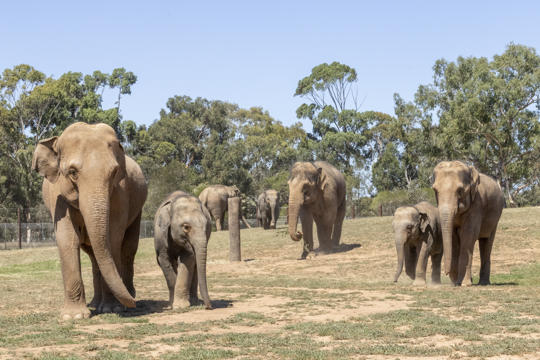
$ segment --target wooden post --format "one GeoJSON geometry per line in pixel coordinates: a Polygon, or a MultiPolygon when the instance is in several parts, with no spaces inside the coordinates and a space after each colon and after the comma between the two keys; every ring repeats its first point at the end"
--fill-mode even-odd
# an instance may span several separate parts
{"type": "Polygon", "coordinates": [[[355,206],[353,202],[351,210],[351,215],[352,219],[354,219],[356,214],[355,213],[355,206]]]}
{"type": "Polygon", "coordinates": [[[289,209],[287,206],[286,211],[286,215],[285,224],[288,225],[289,221],[289,209]]]}
{"type": "Polygon", "coordinates": [[[230,246],[229,257],[231,262],[237,261],[241,261],[241,252],[240,229],[240,197],[229,197],[228,202],[228,218],[229,234],[230,246]]]}
{"type": "Polygon", "coordinates": [[[379,216],[383,217],[381,216],[383,216],[382,213],[382,204],[380,204],[379,207],[379,216]]]}
{"type": "Polygon", "coordinates": [[[18,222],[18,237],[19,249],[22,249],[22,234],[21,219],[21,215],[20,208],[17,208],[18,222]]]}

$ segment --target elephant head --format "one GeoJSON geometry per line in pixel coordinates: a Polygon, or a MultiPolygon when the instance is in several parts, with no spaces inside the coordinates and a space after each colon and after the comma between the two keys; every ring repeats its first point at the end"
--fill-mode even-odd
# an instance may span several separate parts
{"type": "Polygon", "coordinates": [[[451,269],[452,247],[452,241],[455,218],[466,212],[471,206],[475,199],[480,181],[479,172],[473,167],[465,164],[459,161],[445,161],[438,164],[434,170],[434,181],[432,187],[435,193],[440,215],[443,241],[443,245],[445,273],[449,274],[451,269]]]}
{"type": "Polygon", "coordinates": [[[229,186],[227,190],[228,190],[228,196],[231,197],[236,197],[240,196],[240,191],[236,185],[232,185],[234,186],[229,186]]]}
{"type": "Polygon", "coordinates": [[[290,178],[288,181],[289,189],[289,199],[288,228],[291,239],[299,242],[302,238],[302,233],[297,230],[297,225],[299,212],[302,206],[312,204],[320,201],[323,196],[323,191],[326,185],[326,180],[321,167],[317,167],[313,163],[307,162],[298,162],[293,165],[290,178]]]}
{"type": "Polygon", "coordinates": [[[395,241],[398,260],[396,272],[394,278],[396,283],[402,271],[404,262],[407,275],[414,280],[415,276],[415,270],[419,255],[417,250],[419,241],[422,241],[422,236],[425,234],[430,223],[428,214],[412,206],[406,206],[396,209],[392,224],[394,232],[395,241]]]}
{"type": "Polygon", "coordinates": [[[110,199],[113,190],[126,175],[126,168],[124,151],[113,129],[106,124],[90,125],[83,123],[76,123],[69,126],[60,137],[54,137],[40,141],[36,148],[33,156],[32,167],[58,189],[62,197],[73,207],[81,211],[92,248],[102,275],[113,294],[124,306],[135,307],[135,301],[126,288],[121,279],[110,252],[109,234],[110,199]]]}
{"type": "Polygon", "coordinates": [[[271,213],[271,217],[270,228],[276,228],[276,225],[277,219],[279,215],[279,192],[275,190],[268,190],[264,192],[265,196],[265,203],[267,207],[267,208],[271,213]]]}
{"type": "Polygon", "coordinates": [[[202,298],[207,309],[212,309],[212,307],[208,292],[206,276],[207,246],[211,231],[211,218],[209,212],[196,197],[190,196],[179,196],[169,200],[162,204],[158,211],[158,225],[161,231],[166,234],[173,243],[183,250],[195,255],[198,282],[202,298]]]}

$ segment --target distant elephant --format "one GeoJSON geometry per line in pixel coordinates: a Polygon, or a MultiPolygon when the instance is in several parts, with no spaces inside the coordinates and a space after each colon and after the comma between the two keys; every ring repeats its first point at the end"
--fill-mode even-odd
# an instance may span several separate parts
{"type": "Polygon", "coordinates": [[[260,194],[257,200],[257,209],[256,209],[258,225],[266,229],[270,228],[275,229],[277,220],[279,217],[280,205],[279,192],[275,190],[269,189],[260,194]]]}
{"type": "Polygon", "coordinates": [[[473,167],[458,161],[445,161],[438,164],[434,170],[434,181],[433,185],[440,215],[443,240],[445,273],[450,275],[452,281],[456,286],[464,285],[469,287],[472,283],[472,263],[474,244],[478,238],[481,263],[479,285],[486,285],[490,283],[491,252],[498,222],[504,206],[504,197],[502,191],[496,181],[489,177],[480,173],[473,167]]]}
{"type": "Polygon", "coordinates": [[[169,300],[172,308],[190,307],[190,299],[193,304],[198,304],[197,289],[197,282],[200,287],[200,292],[207,309],[213,309],[208,294],[206,275],[207,246],[211,231],[211,218],[207,209],[203,206],[198,198],[181,191],[175,191],[169,195],[157,210],[154,221],[154,239],[157,261],[164,274],[169,291],[169,300]]]}
{"type": "Polygon", "coordinates": [[[407,275],[414,280],[413,285],[425,285],[428,257],[431,256],[432,270],[432,282],[440,285],[440,277],[441,263],[443,251],[442,244],[442,236],[438,209],[427,202],[421,202],[413,206],[407,206],[399,207],[395,212],[392,224],[394,232],[398,261],[394,282],[397,282],[403,268],[404,260],[407,275]]]}
{"type": "Polygon", "coordinates": [[[54,137],[40,141],[33,154],[32,168],[45,178],[43,184],[43,200],[53,218],[61,263],[64,287],[64,306],[61,313],[63,319],[87,318],[90,314],[86,304],[85,293],[81,275],[80,248],[87,252],[91,260],[93,273],[94,297],[90,305],[95,306],[98,312],[117,312],[123,310],[122,304],[128,307],[135,307],[133,277],[133,265],[139,239],[141,212],[147,193],[147,184],[138,164],[126,155],[113,129],[105,124],[75,123],[66,128],[60,137],[54,137]]]}
{"type": "Polygon", "coordinates": [[[301,259],[305,259],[313,249],[313,236],[312,227],[315,220],[320,249],[323,253],[327,253],[339,245],[346,208],[345,196],[346,192],[345,178],[335,167],[323,161],[315,162],[297,162],[293,165],[288,183],[289,187],[289,194],[288,231],[292,240],[297,241],[302,239],[303,234],[297,230],[297,223],[299,215],[304,233],[304,244],[301,259]]]}
{"type": "Polygon", "coordinates": [[[200,193],[199,198],[202,203],[208,210],[215,221],[217,231],[224,230],[224,215],[228,208],[228,197],[236,197],[240,196],[240,191],[236,186],[212,185],[207,187],[200,193]]]}

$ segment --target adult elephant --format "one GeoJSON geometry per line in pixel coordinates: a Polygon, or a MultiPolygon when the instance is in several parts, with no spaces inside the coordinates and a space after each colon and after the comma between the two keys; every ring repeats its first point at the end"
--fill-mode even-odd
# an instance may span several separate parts
{"type": "Polygon", "coordinates": [[[80,267],[80,248],[87,252],[92,262],[94,297],[91,303],[100,312],[117,312],[123,310],[122,306],[135,307],[135,289],[133,283],[133,263],[139,240],[141,210],[147,196],[147,186],[141,170],[134,160],[127,157],[113,129],[105,124],[90,125],[83,123],[75,123],[66,128],[60,137],[54,137],[40,141],[34,152],[32,167],[45,177],[43,184],[43,198],[54,222],[64,284],[64,306],[61,313],[63,319],[87,318],[90,313],[87,307],[80,267]]]}
{"type": "Polygon", "coordinates": [[[304,238],[304,244],[301,258],[305,259],[313,249],[313,236],[312,227],[315,220],[320,250],[326,254],[339,245],[346,206],[345,200],[346,190],[345,178],[335,167],[324,161],[314,162],[297,162],[292,166],[289,182],[289,197],[288,228],[291,240],[298,241],[304,238]],[[303,234],[297,230],[298,216],[301,221],[303,234]]]}
{"type": "MultiPolygon", "coordinates": [[[[199,194],[199,198],[202,203],[208,210],[215,221],[217,231],[224,230],[224,217],[225,213],[228,209],[228,197],[236,197],[240,196],[240,190],[235,186],[215,185],[211,185],[207,187],[199,194]]],[[[242,221],[249,227],[243,217],[242,221]]]]}
{"type": "Polygon", "coordinates": [[[279,192],[272,189],[263,191],[258,197],[257,200],[257,217],[258,225],[266,229],[275,229],[277,220],[279,216],[280,205],[279,192]]]}
{"type": "Polygon", "coordinates": [[[442,244],[442,238],[439,214],[438,209],[434,206],[427,202],[421,202],[413,206],[406,206],[400,207],[395,211],[392,224],[394,232],[398,263],[393,282],[397,282],[405,263],[406,274],[414,281],[413,285],[418,286],[424,286],[426,283],[426,274],[428,258],[431,256],[432,268],[432,283],[436,284],[440,284],[440,275],[442,255],[443,251],[442,244]]]}
{"type": "Polygon", "coordinates": [[[197,291],[197,283],[199,284],[201,295],[207,309],[213,309],[208,294],[206,276],[207,246],[211,231],[211,218],[207,209],[203,206],[198,198],[181,191],[175,191],[169,195],[157,210],[154,222],[154,239],[157,261],[163,271],[169,291],[169,299],[172,309],[190,306],[190,303],[198,304],[197,291]]]}
{"type": "Polygon", "coordinates": [[[445,161],[438,164],[434,169],[434,181],[433,186],[441,219],[443,241],[445,273],[450,275],[452,282],[457,286],[461,285],[470,286],[472,282],[472,263],[474,244],[478,238],[481,263],[479,285],[486,285],[490,283],[491,252],[498,222],[500,218],[504,204],[503,194],[498,184],[492,178],[480,173],[473,167],[458,161],[445,161]]]}

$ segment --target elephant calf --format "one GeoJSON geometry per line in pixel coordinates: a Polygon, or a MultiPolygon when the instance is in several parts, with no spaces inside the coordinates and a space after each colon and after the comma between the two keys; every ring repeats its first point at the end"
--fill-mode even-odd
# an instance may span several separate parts
{"type": "Polygon", "coordinates": [[[395,212],[392,224],[394,229],[395,239],[398,261],[394,281],[396,283],[402,271],[404,259],[406,272],[409,277],[414,280],[413,285],[419,285],[421,286],[426,284],[426,272],[428,256],[431,256],[432,268],[432,282],[439,284],[440,280],[441,263],[443,250],[442,245],[442,236],[438,209],[427,202],[421,202],[416,205],[399,207],[395,212]]]}
{"type": "Polygon", "coordinates": [[[200,292],[207,309],[212,309],[207,289],[206,274],[207,245],[211,232],[211,219],[207,209],[201,203],[198,198],[181,191],[175,191],[167,197],[157,210],[154,222],[154,236],[157,261],[164,274],[169,291],[169,300],[172,308],[188,307],[192,303],[197,304],[197,281],[199,284],[200,292]]]}

